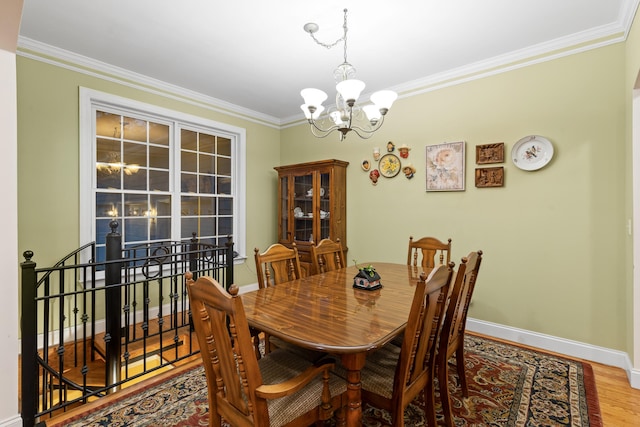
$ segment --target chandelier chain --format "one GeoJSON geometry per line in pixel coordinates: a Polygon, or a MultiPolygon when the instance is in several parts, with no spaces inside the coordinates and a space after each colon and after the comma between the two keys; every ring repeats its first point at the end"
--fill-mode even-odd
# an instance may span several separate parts
{"type": "Polygon", "coordinates": [[[344,63],[348,63],[347,58],[347,34],[348,30],[347,23],[347,9],[344,9],[344,21],[343,25],[344,33],[343,37],[344,43],[344,63]]]}
{"type": "Polygon", "coordinates": [[[319,45],[326,48],[326,49],[330,49],[334,47],[340,43],[340,42],[344,42],[344,61],[347,62],[347,33],[348,29],[347,24],[347,9],[344,9],[343,32],[343,36],[332,43],[328,44],[329,43],[324,43],[318,40],[315,36],[313,32],[309,32],[310,35],[315,42],[319,45]]]}

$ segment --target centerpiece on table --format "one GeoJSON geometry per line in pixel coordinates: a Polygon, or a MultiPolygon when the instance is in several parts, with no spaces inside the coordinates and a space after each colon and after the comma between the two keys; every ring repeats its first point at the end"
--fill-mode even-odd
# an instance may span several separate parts
{"type": "Polygon", "coordinates": [[[354,262],[358,268],[358,274],[354,278],[353,287],[358,289],[369,290],[373,290],[378,289],[382,287],[380,275],[376,271],[374,267],[370,264],[365,267],[359,267],[354,259],[354,262]]]}

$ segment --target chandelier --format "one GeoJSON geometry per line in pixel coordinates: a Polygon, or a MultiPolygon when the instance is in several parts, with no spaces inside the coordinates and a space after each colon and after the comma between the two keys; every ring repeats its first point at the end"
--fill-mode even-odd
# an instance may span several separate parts
{"type": "Polygon", "coordinates": [[[120,174],[121,169],[127,175],[136,174],[139,170],[139,165],[135,164],[127,164],[120,161],[120,157],[119,153],[114,152],[110,152],[106,154],[107,160],[106,162],[96,162],[96,169],[103,174],[108,175],[113,175],[120,174]]]}
{"type": "Polygon", "coordinates": [[[345,139],[349,132],[353,131],[359,136],[364,139],[370,138],[382,125],[386,114],[397,97],[396,93],[390,90],[383,90],[373,93],[370,98],[372,103],[361,107],[355,104],[365,86],[363,81],[355,79],[355,68],[347,61],[347,9],[344,9],[343,37],[330,44],[321,43],[314,35],[320,27],[314,23],[308,23],[304,25],[304,29],[317,44],[329,49],[342,42],[344,47],[344,62],[338,66],[334,73],[334,77],[337,82],[336,87],[336,99],[335,106],[331,106],[323,116],[325,108],[322,104],[328,97],[324,91],[313,88],[307,88],[300,91],[305,103],[301,107],[310,126],[312,134],[317,137],[324,138],[334,131],[339,131],[341,141],[345,139]]]}

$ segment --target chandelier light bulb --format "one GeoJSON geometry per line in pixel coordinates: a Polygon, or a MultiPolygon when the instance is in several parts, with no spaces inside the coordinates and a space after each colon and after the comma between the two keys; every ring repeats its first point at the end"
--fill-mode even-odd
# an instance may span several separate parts
{"type": "Polygon", "coordinates": [[[378,106],[370,104],[362,107],[368,119],[372,125],[375,125],[382,116],[382,114],[378,106]]]}
{"type": "Polygon", "coordinates": [[[321,90],[313,88],[306,88],[301,91],[301,95],[303,98],[305,103],[310,107],[314,107],[319,108],[322,104],[327,98],[327,94],[321,90]]]}
{"type": "Polygon", "coordinates": [[[301,109],[304,113],[306,119],[309,120],[311,119],[314,120],[318,119],[322,112],[324,111],[325,107],[321,105],[317,107],[310,106],[306,104],[302,104],[300,107],[301,109]]]}
{"type": "Polygon", "coordinates": [[[363,81],[355,79],[348,79],[338,83],[336,86],[336,89],[342,98],[351,106],[356,102],[362,91],[365,87],[365,83],[363,81]]]}
{"type": "Polygon", "coordinates": [[[343,121],[342,116],[340,111],[334,111],[330,113],[330,116],[334,123],[338,126],[343,126],[344,122],[343,121]]]}
{"type": "Polygon", "coordinates": [[[389,90],[382,90],[376,92],[371,95],[370,99],[377,107],[383,115],[388,111],[393,103],[397,98],[397,93],[393,91],[389,90]]]}

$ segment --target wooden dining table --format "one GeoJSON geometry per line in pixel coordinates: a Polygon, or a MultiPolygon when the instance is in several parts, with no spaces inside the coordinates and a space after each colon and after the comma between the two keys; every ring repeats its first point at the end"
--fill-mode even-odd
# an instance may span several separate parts
{"type": "Polygon", "coordinates": [[[405,329],[416,284],[422,271],[421,267],[416,267],[399,264],[376,262],[372,264],[380,275],[382,288],[375,290],[362,290],[353,287],[354,277],[358,272],[358,268],[354,266],[311,276],[242,294],[242,299],[249,324],[262,331],[303,348],[325,352],[340,358],[343,365],[347,370],[347,401],[346,426],[360,426],[362,418],[360,372],[366,362],[367,354],[385,345],[405,329]]]}

